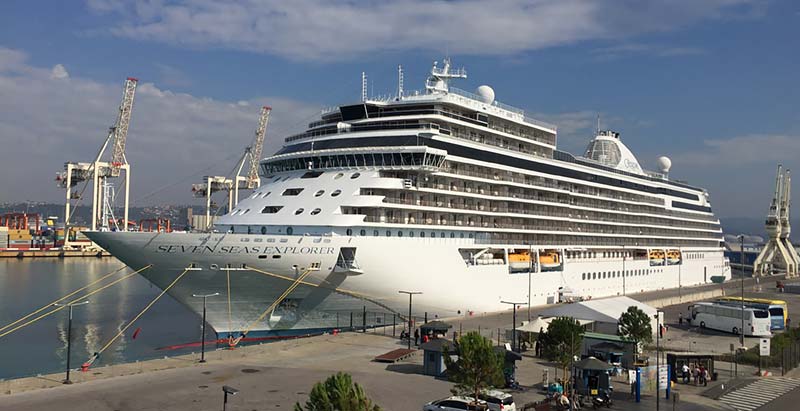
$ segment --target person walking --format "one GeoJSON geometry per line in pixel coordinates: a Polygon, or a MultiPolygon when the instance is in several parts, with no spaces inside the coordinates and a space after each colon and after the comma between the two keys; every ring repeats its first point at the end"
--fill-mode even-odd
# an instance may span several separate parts
{"type": "Polygon", "coordinates": [[[699,383],[705,386],[707,384],[705,381],[706,369],[701,365],[698,372],[699,376],[699,383]]]}
{"type": "Polygon", "coordinates": [[[688,365],[685,362],[682,367],[682,377],[684,384],[688,384],[689,380],[689,374],[690,370],[688,365]]]}
{"type": "Polygon", "coordinates": [[[414,334],[414,344],[417,345],[418,345],[419,341],[420,333],[419,334],[419,329],[415,329],[414,334]]]}
{"type": "Polygon", "coordinates": [[[699,374],[698,370],[694,364],[693,364],[691,369],[692,379],[695,386],[698,384],[698,374],[699,374]]]}
{"type": "Polygon", "coordinates": [[[683,317],[682,313],[679,313],[679,325],[682,325],[683,323],[683,317]]]}
{"type": "Polygon", "coordinates": [[[708,370],[709,369],[703,369],[703,380],[704,386],[706,386],[708,385],[708,381],[710,378],[710,374],[708,370]]]}

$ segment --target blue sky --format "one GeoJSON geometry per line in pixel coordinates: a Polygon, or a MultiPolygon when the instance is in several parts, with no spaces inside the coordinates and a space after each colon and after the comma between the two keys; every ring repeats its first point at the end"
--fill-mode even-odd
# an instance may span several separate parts
{"type": "Polygon", "coordinates": [[[469,78],[457,85],[469,91],[481,84],[491,84],[501,102],[517,106],[560,127],[560,147],[580,154],[591,134],[598,113],[604,127],[618,130],[646,168],[653,168],[659,154],[673,158],[673,176],[707,188],[719,216],[762,216],[767,208],[777,162],[800,170],[799,52],[800,3],[788,1],[708,0],[658,2],[638,1],[425,1],[367,2],[298,0],[289,2],[249,0],[234,4],[209,0],[145,1],[90,0],[85,2],[27,1],[0,2],[0,201],[61,199],[51,179],[65,161],[89,161],[104,137],[105,129],[113,122],[124,78],[133,75],[141,80],[130,131],[128,158],[134,165],[133,195],[136,203],[192,203],[187,186],[193,176],[228,172],[251,137],[261,104],[274,106],[266,151],[276,149],[285,134],[298,131],[323,107],[358,99],[361,71],[367,71],[374,94],[394,92],[397,64],[403,64],[407,89],[420,88],[432,61],[449,54],[456,65],[467,67],[469,78]]]}

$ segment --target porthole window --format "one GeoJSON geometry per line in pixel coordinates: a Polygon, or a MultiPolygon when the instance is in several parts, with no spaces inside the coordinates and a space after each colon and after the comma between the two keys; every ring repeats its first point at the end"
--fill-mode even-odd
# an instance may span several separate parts
{"type": "Polygon", "coordinates": [[[352,229],[348,228],[346,231],[346,235],[351,236],[352,236],[352,229]]]}
{"type": "Polygon", "coordinates": [[[425,236],[425,232],[423,231],[421,232],[420,233],[420,237],[424,238],[425,236]]]}
{"type": "Polygon", "coordinates": [[[435,232],[431,232],[430,235],[431,238],[435,238],[436,236],[435,232]]]}
{"type": "Polygon", "coordinates": [[[354,173],[353,173],[350,178],[353,179],[358,179],[356,178],[360,177],[360,173],[358,172],[354,173]]]}
{"type": "Polygon", "coordinates": [[[399,236],[397,237],[402,237],[403,235],[403,231],[398,231],[397,235],[399,236]]]}
{"type": "Polygon", "coordinates": [[[465,236],[463,232],[460,233],[460,238],[464,238],[465,236]]]}
{"type": "Polygon", "coordinates": [[[453,232],[450,233],[450,238],[455,238],[455,233],[453,232]]]}
{"type": "Polygon", "coordinates": [[[216,270],[220,267],[216,264],[211,264],[209,269],[216,270]]]}
{"type": "Polygon", "coordinates": [[[334,177],[334,179],[341,179],[339,178],[343,177],[344,174],[342,173],[337,173],[334,177]]]}
{"type": "Polygon", "coordinates": [[[296,210],[294,214],[297,215],[302,214],[304,212],[304,208],[300,208],[296,210]]]}
{"type": "Polygon", "coordinates": [[[362,236],[366,236],[366,231],[365,229],[361,229],[360,231],[360,235],[362,236]]]}
{"type": "Polygon", "coordinates": [[[586,273],[582,273],[582,280],[586,280],[586,273]]]}
{"type": "Polygon", "coordinates": [[[341,190],[337,190],[339,189],[336,190],[331,193],[332,198],[333,197],[336,197],[341,194],[341,190]]]}
{"type": "Polygon", "coordinates": [[[250,209],[249,208],[245,210],[242,214],[246,214],[249,213],[250,209]]]}
{"type": "Polygon", "coordinates": [[[264,226],[262,226],[260,230],[261,234],[264,235],[267,233],[267,228],[264,226]]]}
{"type": "Polygon", "coordinates": [[[386,235],[387,237],[391,237],[391,232],[390,230],[386,230],[386,235]]]}
{"type": "Polygon", "coordinates": [[[310,214],[312,215],[316,215],[320,213],[321,211],[321,209],[319,208],[314,208],[316,209],[312,210],[310,214]]]}
{"type": "Polygon", "coordinates": [[[445,238],[445,233],[443,232],[440,233],[440,238],[445,238]]]}
{"type": "Polygon", "coordinates": [[[264,198],[270,195],[272,193],[270,192],[264,192],[266,193],[262,193],[261,198],[264,198]]]}
{"type": "Polygon", "coordinates": [[[409,234],[410,237],[414,237],[414,231],[410,231],[409,234]]]}
{"type": "Polygon", "coordinates": [[[379,232],[378,230],[374,230],[373,232],[373,236],[377,237],[378,235],[379,237],[379,232]]]}
{"type": "Polygon", "coordinates": [[[291,227],[287,227],[286,232],[287,235],[292,235],[293,233],[293,228],[291,227]]]}
{"type": "Polygon", "coordinates": [[[473,238],[473,233],[469,233],[468,238],[473,238]]]}
{"type": "Polygon", "coordinates": [[[313,195],[316,197],[318,197],[324,194],[325,191],[323,190],[319,190],[313,195]]]}

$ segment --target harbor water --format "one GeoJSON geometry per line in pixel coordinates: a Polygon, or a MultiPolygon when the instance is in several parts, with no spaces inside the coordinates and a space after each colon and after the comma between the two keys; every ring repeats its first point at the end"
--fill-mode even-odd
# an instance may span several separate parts
{"type": "MultiPolygon", "coordinates": [[[[64,259],[0,259],[0,328],[19,318],[92,282],[125,265],[113,258],[70,258],[64,259]]],[[[200,350],[199,345],[175,349],[167,347],[200,341],[202,319],[166,294],[100,356],[94,365],[103,365],[182,354],[200,350]],[[135,339],[132,334],[139,329],[135,339]]],[[[74,307],[72,335],[72,367],[77,368],[102,347],[160,293],[159,289],[137,274],[89,297],[90,304],[74,307]]],[[[63,371],[66,365],[68,310],[64,309],[25,327],[0,338],[0,379],[4,379],[63,371]]],[[[93,287],[72,297],[74,299],[134,271],[126,268],[93,287]]],[[[210,328],[207,332],[208,339],[214,338],[210,328]]],[[[5,334],[11,327],[0,332],[5,334]]]]}

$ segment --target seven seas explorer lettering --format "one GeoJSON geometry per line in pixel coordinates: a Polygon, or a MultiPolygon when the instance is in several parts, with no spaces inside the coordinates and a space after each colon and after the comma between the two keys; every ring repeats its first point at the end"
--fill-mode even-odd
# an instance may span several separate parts
{"type": "Polygon", "coordinates": [[[156,252],[165,253],[184,253],[203,254],[207,253],[230,254],[329,254],[334,254],[335,247],[325,247],[269,246],[264,247],[258,246],[215,246],[199,245],[195,246],[187,245],[159,245],[156,252]]]}

